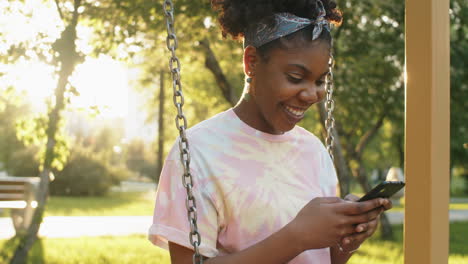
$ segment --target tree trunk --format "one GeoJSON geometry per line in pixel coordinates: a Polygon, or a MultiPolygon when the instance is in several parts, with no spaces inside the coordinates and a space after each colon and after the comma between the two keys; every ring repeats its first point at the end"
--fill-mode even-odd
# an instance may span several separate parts
{"type": "Polygon", "coordinates": [[[61,38],[54,43],[54,48],[59,54],[60,70],[58,83],[55,92],[56,103],[49,115],[47,133],[47,141],[45,158],[42,172],[40,174],[40,182],[37,197],[38,206],[35,211],[30,225],[25,234],[18,234],[20,242],[9,264],[22,264],[26,263],[28,253],[37,239],[37,235],[41,224],[43,220],[43,215],[46,205],[48,196],[50,176],[52,169],[52,163],[56,155],[54,149],[56,142],[56,136],[60,119],[60,114],[65,106],[64,96],[69,77],[73,72],[78,56],[75,48],[76,32],[76,28],[78,16],[78,10],[81,0],[75,0],[75,7],[72,20],[62,33],[61,38]]]}
{"type": "Polygon", "coordinates": [[[404,136],[400,134],[398,134],[398,135],[396,138],[396,142],[399,158],[399,164],[400,168],[404,168],[404,136]]]}
{"type": "Polygon", "coordinates": [[[158,129],[158,144],[157,163],[157,167],[156,182],[158,182],[159,176],[161,172],[163,164],[164,146],[164,110],[165,96],[164,89],[165,91],[164,82],[164,72],[162,69],[160,72],[160,83],[159,104],[159,108],[158,129]]]}
{"type": "Polygon", "coordinates": [[[222,70],[216,57],[211,48],[207,39],[203,39],[200,43],[201,48],[202,47],[205,54],[205,66],[211,71],[215,78],[218,85],[222,92],[224,98],[233,106],[236,104],[238,99],[235,94],[235,90],[231,86],[222,70]]]}
{"type": "Polygon", "coordinates": [[[381,233],[381,238],[385,240],[393,240],[394,236],[392,227],[386,214],[384,213],[382,213],[380,217],[380,223],[381,223],[380,227],[381,233]]]}
{"type": "MultiPolygon", "coordinates": [[[[350,170],[342,149],[339,136],[337,131],[335,127],[332,130],[332,134],[334,138],[333,155],[334,153],[334,161],[339,181],[340,192],[340,196],[343,197],[350,193],[350,170]]],[[[325,125],[325,121],[327,117],[326,109],[323,103],[319,103],[317,106],[319,113],[323,129],[326,131],[325,125]]]]}
{"type": "MultiPolygon", "coordinates": [[[[379,118],[375,125],[368,131],[363,135],[359,142],[356,146],[355,150],[352,154],[352,159],[354,159],[358,165],[358,168],[354,170],[354,175],[358,181],[362,188],[366,193],[371,190],[372,186],[369,184],[367,175],[364,167],[362,163],[362,157],[365,149],[371,141],[377,134],[379,130],[382,126],[386,113],[383,113],[379,118]]],[[[393,238],[393,231],[391,226],[385,214],[382,214],[381,219],[381,232],[382,238],[389,240],[393,238]]]]}

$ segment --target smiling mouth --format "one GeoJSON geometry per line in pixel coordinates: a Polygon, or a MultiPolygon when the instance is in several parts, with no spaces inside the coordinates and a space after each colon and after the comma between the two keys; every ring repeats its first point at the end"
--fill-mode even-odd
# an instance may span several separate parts
{"type": "Polygon", "coordinates": [[[293,107],[286,105],[283,104],[283,106],[286,111],[287,112],[293,116],[297,118],[301,118],[303,117],[305,112],[308,109],[305,109],[293,107]]]}

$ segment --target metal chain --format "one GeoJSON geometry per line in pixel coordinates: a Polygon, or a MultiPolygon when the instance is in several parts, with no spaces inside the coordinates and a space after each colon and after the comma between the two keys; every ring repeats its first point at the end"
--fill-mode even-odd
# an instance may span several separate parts
{"type": "Polygon", "coordinates": [[[175,119],[176,126],[179,131],[179,143],[180,157],[184,172],[182,176],[182,182],[187,194],[186,199],[186,206],[188,219],[190,227],[189,240],[194,249],[194,254],[192,260],[194,264],[203,264],[203,258],[199,251],[199,247],[201,243],[201,238],[197,224],[197,215],[196,202],[193,193],[193,180],[190,169],[190,153],[188,140],[186,136],[187,120],[183,112],[184,98],[182,90],[181,77],[181,66],[180,61],[176,55],[176,50],[178,46],[178,42],[174,27],[175,23],[174,16],[174,6],[171,0],[164,0],[163,5],[163,11],[165,11],[167,31],[166,45],[171,54],[169,61],[169,65],[173,81],[173,101],[177,111],[177,115],[175,119]]]}
{"type": "Polygon", "coordinates": [[[325,125],[327,132],[326,143],[326,147],[329,154],[332,160],[334,161],[334,157],[333,150],[334,142],[333,129],[335,124],[335,120],[332,114],[335,106],[335,103],[332,97],[333,96],[334,88],[333,71],[332,71],[334,64],[334,60],[333,55],[330,55],[329,64],[329,72],[326,79],[326,95],[325,108],[327,113],[327,117],[325,121],[325,125]]]}

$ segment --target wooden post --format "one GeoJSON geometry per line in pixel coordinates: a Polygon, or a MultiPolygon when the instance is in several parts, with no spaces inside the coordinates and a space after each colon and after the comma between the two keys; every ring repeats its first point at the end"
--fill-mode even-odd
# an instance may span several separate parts
{"type": "Polygon", "coordinates": [[[406,101],[405,153],[406,197],[404,234],[405,264],[423,263],[428,264],[437,264],[448,263],[449,237],[449,158],[450,98],[449,7],[449,0],[406,0],[406,68],[407,72],[406,101]]]}

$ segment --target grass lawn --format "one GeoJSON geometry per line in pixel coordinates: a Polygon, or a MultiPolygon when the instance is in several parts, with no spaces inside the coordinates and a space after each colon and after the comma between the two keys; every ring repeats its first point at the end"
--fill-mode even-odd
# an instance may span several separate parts
{"type": "MultiPolygon", "coordinates": [[[[361,249],[354,255],[348,263],[351,264],[404,264],[403,255],[404,255],[403,248],[403,225],[395,225],[394,228],[395,236],[395,240],[391,241],[383,241],[376,238],[372,238],[362,245],[361,249]]],[[[464,264],[468,263],[468,248],[466,240],[466,234],[468,234],[468,222],[458,222],[450,224],[450,251],[449,264],[464,264]]]]}
{"type": "MultiPolygon", "coordinates": [[[[157,264],[170,263],[169,256],[167,252],[154,246],[142,235],[132,235],[134,236],[114,237],[99,237],[65,238],[41,239],[34,245],[27,263],[32,264],[117,264],[153,263],[157,264]]],[[[0,241],[0,263],[8,263],[8,259],[10,259],[14,249],[15,241],[0,241]]]]}
{"type": "MultiPolygon", "coordinates": [[[[49,197],[45,214],[45,216],[139,216],[152,215],[154,210],[155,192],[112,192],[102,197],[76,197],[54,196],[49,197]]],[[[9,217],[9,213],[8,210],[4,210],[0,213],[0,217],[9,217]]]]}
{"type": "MultiPolygon", "coordinates": [[[[53,264],[110,263],[114,264],[141,263],[170,264],[169,256],[167,252],[151,245],[144,235],[133,235],[135,236],[113,237],[83,238],[63,239],[43,239],[36,243],[32,251],[28,264],[53,264]]],[[[373,238],[366,242],[356,254],[350,260],[349,264],[398,264],[403,263],[402,234],[402,226],[397,224],[394,228],[396,236],[395,241],[383,241],[377,238],[373,238]]],[[[449,264],[464,264],[468,263],[468,248],[466,245],[466,234],[468,234],[468,222],[451,223],[450,252],[449,264]]],[[[15,242],[11,241],[0,240],[0,263],[7,263],[7,259],[12,253],[13,246],[15,242]]]]}
{"type": "Polygon", "coordinates": [[[46,212],[45,211],[46,216],[138,216],[153,215],[155,194],[152,192],[110,192],[107,196],[101,197],[69,197],[51,196],[48,202],[46,212]]]}
{"type": "MultiPolygon", "coordinates": [[[[468,203],[452,203],[449,205],[449,209],[452,210],[468,210],[468,203]]],[[[394,205],[391,211],[404,211],[404,206],[400,204],[401,205],[394,205]]]]}

